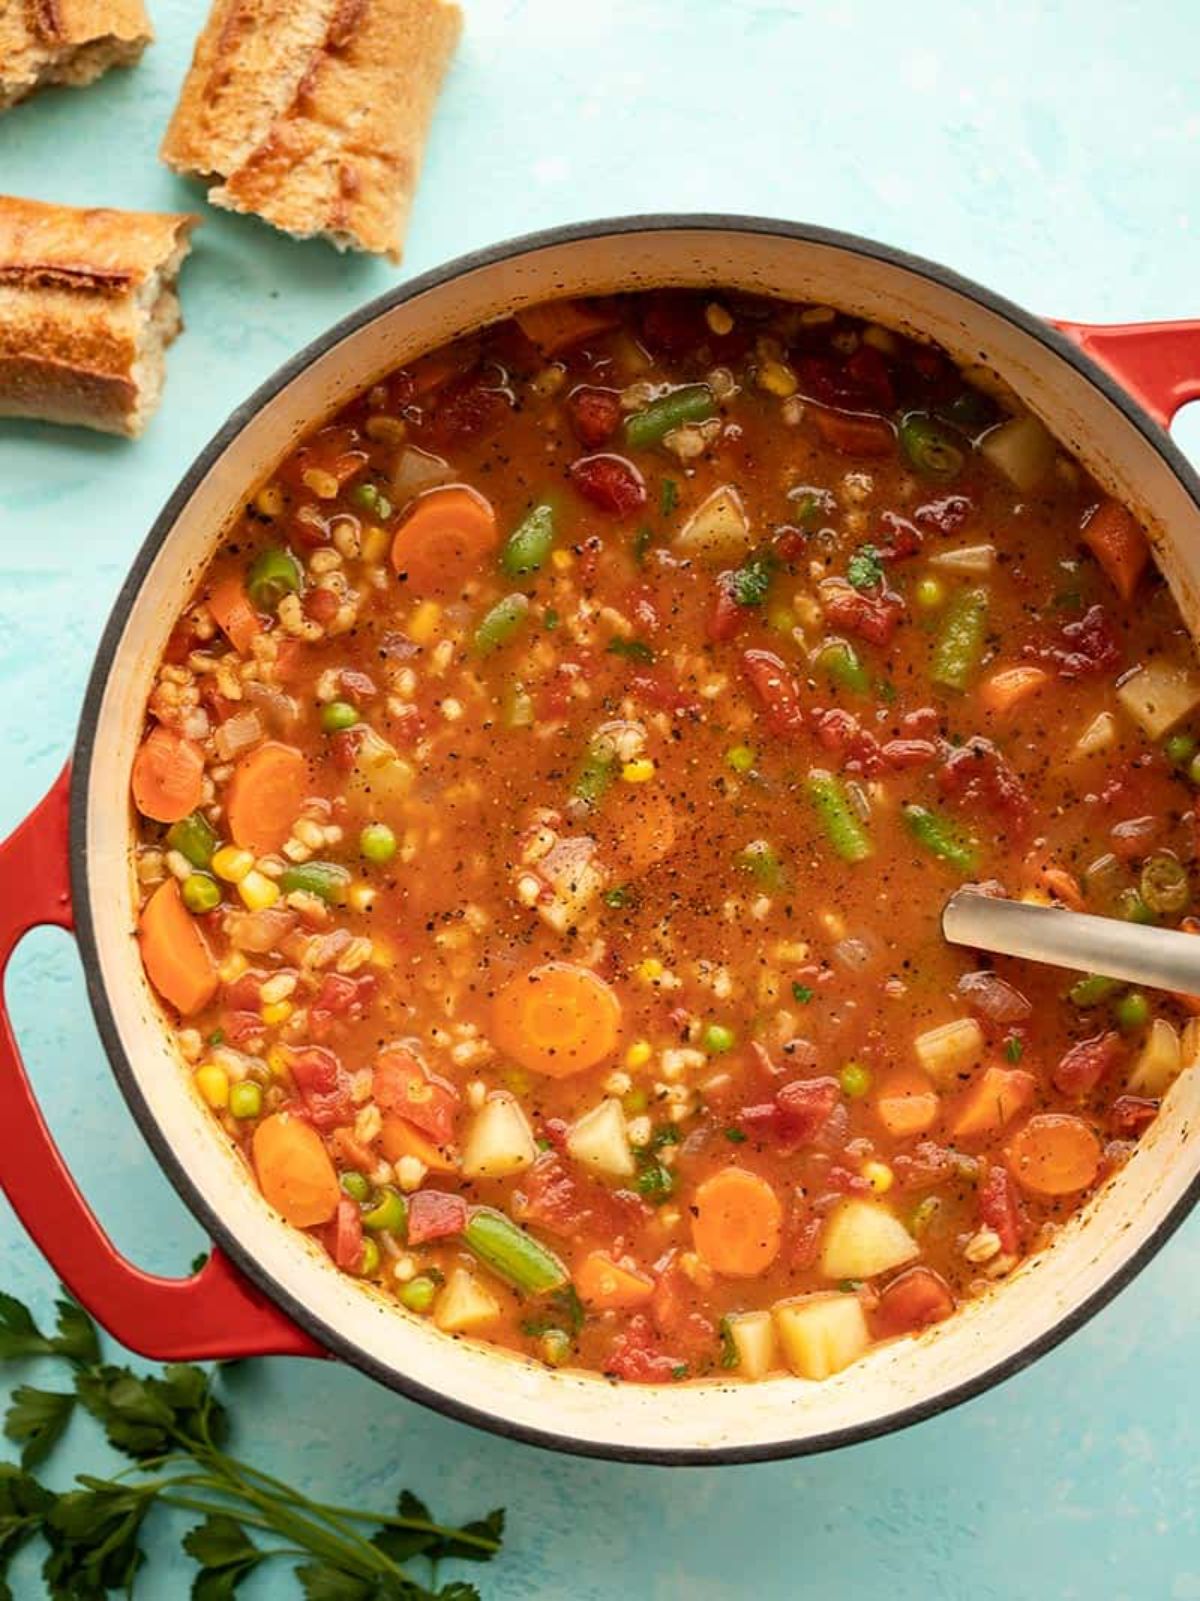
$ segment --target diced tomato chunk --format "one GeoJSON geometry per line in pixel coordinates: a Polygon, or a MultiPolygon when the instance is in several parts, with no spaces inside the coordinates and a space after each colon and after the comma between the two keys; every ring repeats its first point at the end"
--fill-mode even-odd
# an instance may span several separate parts
{"type": "Polygon", "coordinates": [[[938,776],[940,789],[946,798],[965,807],[981,806],[1004,819],[1017,831],[1025,829],[1030,813],[1030,802],[1020,778],[991,742],[981,738],[975,738],[949,755],[938,776]]]}
{"type": "Polygon", "coordinates": [[[641,508],[646,503],[646,488],[642,476],[631,463],[616,455],[602,454],[580,458],[567,470],[572,483],[581,496],[602,511],[616,518],[626,518],[641,508]]]}
{"type": "Polygon", "coordinates": [[[1137,1138],[1156,1117],[1160,1104],[1157,1099],[1122,1094],[1113,1101],[1109,1114],[1109,1126],[1114,1134],[1128,1138],[1137,1138]]]}
{"type": "Polygon", "coordinates": [[[1096,1089],[1100,1082],[1124,1060],[1127,1053],[1125,1044],[1118,1032],[1110,1031],[1078,1042],[1065,1053],[1054,1070],[1053,1081],[1056,1088],[1065,1095],[1084,1096],[1096,1089]]]}
{"type": "Polygon", "coordinates": [[[339,1058],[332,1051],[320,1046],[308,1046],[298,1049],[284,1047],[286,1062],[300,1094],[307,1118],[318,1129],[327,1130],[352,1120],[354,1111],[351,1095],[351,1081],[339,1058]]]}
{"type": "Polygon", "coordinates": [[[951,534],[957,531],[968,518],[972,510],[972,502],[964,495],[952,495],[918,507],[914,514],[916,521],[922,525],[943,534],[951,534]]]}
{"type": "Polygon", "coordinates": [[[532,1167],[521,1176],[514,1211],[520,1218],[563,1238],[578,1236],[586,1233],[601,1236],[611,1245],[648,1216],[648,1210],[637,1196],[629,1192],[613,1191],[567,1165],[556,1151],[548,1151],[539,1156],[532,1167]]]}
{"type": "Polygon", "coordinates": [[[614,1340],[604,1364],[605,1373],[628,1382],[643,1383],[669,1383],[682,1365],[680,1358],[663,1351],[650,1319],[644,1314],[635,1314],[614,1340]]]}
{"type": "Polygon", "coordinates": [[[1011,1255],[1019,1251],[1022,1231],[1022,1219],[1014,1183],[1007,1169],[999,1161],[990,1165],[978,1191],[978,1210],[981,1224],[993,1230],[998,1237],[1004,1254],[1011,1255]]]}
{"type": "Polygon", "coordinates": [[[1045,644],[1026,646],[1025,654],[1053,665],[1061,677],[1068,680],[1111,673],[1119,664],[1121,657],[1118,641],[1103,606],[1097,604],[1089,608],[1082,617],[1063,624],[1056,637],[1045,644]]]}
{"type": "Polygon", "coordinates": [[[384,1051],[378,1058],[374,1072],[373,1093],[381,1112],[404,1118],[430,1137],[435,1144],[442,1146],[452,1143],[459,1100],[458,1090],[452,1083],[432,1073],[414,1053],[402,1047],[394,1047],[384,1051]]]}
{"type": "Polygon", "coordinates": [[[459,1194],[423,1188],[409,1196],[407,1206],[407,1243],[412,1246],[463,1233],[467,1223],[468,1209],[465,1199],[459,1194]]]}
{"type": "Polygon", "coordinates": [[[742,658],[743,670],[761,705],[766,723],[771,732],[783,737],[792,737],[802,732],[805,726],[805,716],[797,681],[781,659],[771,651],[756,649],[746,651],[742,658]]]}
{"type": "Polygon", "coordinates": [[[855,457],[878,457],[892,454],[896,445],[896,434],[891,424],[885,418],[817,409],[812,414],[814,423],[824,442],[843,454],[855,457]]]}
{"type": "Polygon", "coordinates": [[[890,511],[885,511],[881,517],[882,532],[876,542],[876,547],[879,557],[884,560],[901,560],[918,554],[922,548],[923,537],[920,531],[912,522],[890,511]]]}
{"type": "Polygon", "coordinates": [[[363,1229],[360,1209],[355,1201],[347,1197],[340,1200],[332,1223],[326,1226],[325,1243],[331,1257],[339,1268],[351,1272],[356,1271],[362,1261],[363,1249],[363,1229]]]}
{"type": "Polygon", "coordinates": [[[568,400],[568,409],[574,431],[582,444],[591,451],[606,443],[616,430],[621,418],[620,396],[618,391],[587,386],[581,386],[573,390],[568,400]]]}
{"type": "Polygon", "coordinates": [[[261,986],[270,975],[264,970],[251,969],[223,986],[222,997],[224,1005],[234,1011],[257,1011],[261,1003],[260,996],[261,986]]]}
{"type": "Polygon", "coordinates": [[[791,1154],[817,1139],[838,1102],[840,1088],[831,1077],[792,1081],[781,1086],[772,1101],[743,1108],[737,1119],[748,1134],[786,1155],[791,1154]]]}
{"type": "Polygon", "coordinates": [[[885,742],[879,750],[883,764],[894,771],[901,771],[927,765],[938,758],[938,747],[930,740],[897,738],[885,742]]]}
{"type": "Polygon", "coordinates": [[[878,775],[884,764],[882,751],[878,741],[868,730],[863,729],[857,717],[841,708],[833,708],[826,710],[814,709],[812,715],[814,731],[818,742],[823,748],[838,757],[841,764],[850,769],[856,769],[869,776],[878,775]]]}
{"type": "Polygon", "coordinates": [[[746,611],[736,600],[732,584],[732,574],[722,574],[716,584],[713,602],[706,625],[706,633],[709,640],[715,643],[722,643],[733,639],[740,631],[746,620],[746,611]]]}
{"type": "Polygon", "coordinates": [[[440,391],[432,416],[431,432],[436,441],[444,445],[458,444],[467,439],[481,437],[498,427],[504,413],[512,403],[508,392],[495,384],[485,370],[477,369],[448,382],[440,391]]]}
{"type": "Polygon", "coordinates": [[[309,1028],[316,1039],[324,1039],[340,1019],[349,1022],[361,1021],[377,982],[374,975],[368,974],[356,978],[335,973],[326,973],[309,1007],[309,1028]]]}
{"type": "Polygon", "coordinates": [[[227,1043],[235,1048],[244,1049],[265,1037],[266,1027],[259,1011],[239,1010],[222,1011],[221,1018],[221,1028],[227,1043]]]}
{"type": "Polygon", "coordinates": [[[337,614],[341,606],[341,600],[333,590],[324,587],[312,586],[306,592],[302,603],[305,615],[314,622],[323,626],[329,624],[337,614]]]}
{"type": "Polygon", "coordinates": [[[890,643],[905,613],[904,603],[900,596],[882,586],[865,593],[838,579],[829,579],[821,585],[820,597],[826,622],[839,632],[846,633],[872,644],[884,646],[890,643]]]}
{"type": "Polygon", "coordinates": [[[929,1267],[915,1266],[903,1272],[885,1287],[871,1319],[876,1335],[883,1337],[915,1332],[949,1317],[955,1309],[954,1296],[942,1278],[929,1267]]]}

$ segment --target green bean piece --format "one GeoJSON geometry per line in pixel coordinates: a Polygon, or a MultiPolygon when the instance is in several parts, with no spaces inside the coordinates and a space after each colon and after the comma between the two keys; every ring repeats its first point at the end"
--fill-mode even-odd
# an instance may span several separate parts
{"type": "Polygon", "coordinates": [[[1187,870],[1177,858],[1167,852],[1157,852],[1143,864],[1140,879],[1141,897],[1152,913],[1158,916],[1178,916],[1186,910],[1191,900],[1190,884],[1187,870]]]}
{"type": "Polygon", "coordinates": [[[258,1117],[262,1111],[263,1099],[261,1086],[249,1078],[231,1085],[229,1096],[229,1110],[234,1119],[247,1120],[258,1117]]]}
{"type": "Polygon", "coordinates": [[[1124,920],[1144,924],[1153,924],[1156,920],[1156,915],[1137,888],[1129,887],[1122,890],[1115,900],[1114,907],[1117,915],[1124,920]]]}
{"type": "Polygon", "coordinates": [[[1181,767],[1188,765],[1196,754],[1197,746],[1195,738],[1188,733],[1176,733],[1167,738],[1163,747],[1165,756],[1173,765],[1181,767]]]}
{"type": "Polygon", "coordinates": [[[856,651],[846,640],[833,640],[822,647],[818,654],[818,664],[834,684],[858,695],[867,695],[870,691],[870,677],[856,651]]]}
{"type": "Polygon", "coordinates": [[[260,611],[274,612],[286,594],[299,592],[303,579],[303,571],[297,559],[287,549],[272,547],[261,552],[252,563],[247,576],[247,592],[253,605],[260,611]]]}
{"type": "Polygon", "coordinates": [[[321,728],[326,732],[336,732],[354,727],[362,720],[358,709],[349,702],[341,701],[333,701],[323,706],[320,715],[321,728]]]}
{"type": "Polygon", "coordinates": [[[958,476],[964,464],[964,452],[953,443],[946,431],[930,418],[919,414],[910,414],[900,424],[899,437],[902,450],[914,468],[928,477],[947,482],[958,476]]]}
{"type": "Polygon", "coordinates": [[[340,1175],[339,1184],[344,1194],[361,1204],[367,1201],[370,1195],[371,1191],[369,1182],[363,1174],[354,1170],[347,1170],[340,1175]]]}
{"type": "Polygon", "coordinates": [[[528,1293],[539,1294],[559,1288],[569,1281],[568,1271],[559,1258],[499,1211],[485,1207],[476,1207],[470,1214],[463,1237],[465,1244],[482,1263],[515,1287],[528,1293]]]}
{"type": "Polygon", "coordinates": [[[726,753],[727,764],[736,772],[740,774],[748,773],[753,769],[756,759],[754,749],[745,745],[737,745],[729,749],[726,753]]]}
{"type": "Polygon", "coordinates": [[[1068,997],[1072,1004],[1081,1009],[1086,1009],[1099,1005],[1110,997],[1119,987],[1118,981],[1102,975],[1087,974],[1068,989],[1068,997]]]}
{"type": "Polygon", "coordinates": [[[221,903],[221,889],[212,877],[205,873],[193,873],[183,882],[181,893],[185,905],[189,911],[199,915],[212,911],[221,903]]]}
{"type": "Polygon", "coordinates": [[[207,868],[218,843],[218,836],[200,812],[194,812],[188,816],[173,823],[167,832],[166,841],[168,847],[181,853],[193,866],[207,868]]]}
{"type": "Polygon", "coordinates": [[[974,872],[978,864],[978,854],[974,845],[955,824],[938,812],[917,804],[906,804],[902,812],[905,827],[914,840],[938,859],[966,873],[974,872]]]}
{"type": "Polygon", "coordinates": [[[364,826],[360,832],[359,845],[360,853],[365,860],[377,866],[386,865],[394,858],[397,848],[397,840],[394,831],[385,823],[373,822],[364,826]]]}
{"type": "Polygon", "coordinates": [[[712,392],[706,384],[694,384],[680,387],[661,397],[642,410],[631,415],[625,422],[625,444],[632,450],[646,449],[659,444],[668,433],[687,423],[703,421],[713,416],[717,409],[712,392]]]}
{"type": "Polygon", "coordinates": [[[377,1194],[371,1207],[362,1213],[363,1227],[374,1232],[385,1231],[400,1235],[405,1234],[407,1223],[407,1204],[402,1194],[391,1187],[384,1187],[377,1194]]]}
{"type": "Polygon", "coordinates": [[[539,570],[549,555],[555,538],[554,510],[551,505],[543,503],[533,508],[510,536],[501,551],[500,564],[505,573],[514,578],[539,570]]]}
{"type": "Polygon", "coordinates": [[[573,790],[574,796],[592,806],[596,805],[611,785],[616,773],[617,763],[615,753],[602,743],[593,742],[589,747],[587,754],[576,778],[573,790]]]}
{"type": "Polygon", "coordinates": [[[783,885],[783,869],[779,857],[771,844],[764,840],[754,840],[740,851],[735,859],[736,867],[747,873],[766,889],[778,889],[783,885]]]}
{"type": "Polygon", "coordinates": [[[988,590],[980,588],[958,590],[947,606],[934,646],[931,675],[934,682],[945,688],[960,691],[965,689],[978,665],[983,652],[989,604],[988,590]]]}
{"type": "Polygon", "coordinates": [[[485,615],[477,627],[473,639],[473,648],[476,654],[483,655],[491,653],[511,640],[528,616],[530,603],[525,594],[515,593],[505,597],[494,605],[485,615]]]}
{"type": "Polygon", "coordinates": [[[866,828],[853,808],[844,786],[839,779],[827,771],[816,769],[809,772],[806,784],[807,793],[824,833],[838,856],[848,863],[858,863],[873,854],[873,846],[866,828]]]}
{"type": "Polygon", "coordinates": [[[424,1275],[419,1275],[400,1286],[397,1295],[402,1304],[411,1311],[424,1314],[430,1310],[437,1292],[437,1285],[433,1279],[424,1275]]]}
{"type": "Polygon", "coordinates": [[[1131,991],[1119,998],[1114,1007],[1114,1016],[1120,1031],[1127,1033],[1136,1032],[1144,1028],[1150,1018],[1150,1007],[1147,997],[1139,991],[1131,991]]]}
{"type": "Polygon", "coordinates": [[[351,879],[350,871],[341,865],[325,861],[311,861],[306,863],[289,865],[280,876],[278,883],[283,893],[300,892],[314,895],[331,905],[340,905],[344,903],[351,879]]]}
{"type": "Polygon", "coordinates": [[[358,1276],[367,1277],[373,1276],[378,1270],[381,1259],[381,1253],[378,1245],[374,1239],[368,1237],[363,1239],[361,1255],[357,1269],[358,1276]]]}
{"type": "Polygon", "coordinates": [[[568,1359],[571,1352],[571,1338],[564,1330],[552,1328],[546,1330],[540,1337],[541,1358],[551,1367],[561,1367],[568,1359]]]}
{"type": "Polygon", "coordinates": [[[377,485],[368,481],[356,485],[351,493],[351,500],[359,508],[378,521],[385,521],[392,516],[393,507],[390,501],[377,485]]]}
{"type": "Polygon", "coordinates": [[[507,686],[503,699],[502,714],[504,725],[511,729],[527,728],[534,724],[536,717],[534,701],[521,682],[515,680],[507,686]]]}

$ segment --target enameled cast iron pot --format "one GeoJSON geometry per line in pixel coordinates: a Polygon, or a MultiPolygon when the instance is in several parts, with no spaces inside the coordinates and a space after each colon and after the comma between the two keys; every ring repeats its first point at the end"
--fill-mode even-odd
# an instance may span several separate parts
{"type": "Polygon", "coordinates": [[[615,1386],[598,1377],[549,1370],[484,1346],[450,1339],[336,1271],[322,1251],[271,1213],[178,1063],[132,938],[128,777],[156,661],[200,569],[243,496],[312,427],[379,375],[442,342],[544,298],[673,285],[727,287],[834,305],[880,323],[931,337],[961,360],[993,366],[1105,487],[1147,519],[1159,561],[1194,632],[1200,629],[1200,482],[1164,432],[1178,406],[1200,395],[1200,322],[1101,328],[1046,323],[943,269],[858,238],[753,218],[666,216],[603,222],[519,239],[430,273],[358,311],[286,365],[237,412],[192,465],[155,524],[108,620],[86,695],[71,769],[0,850],[0,966],[28,928],[46,923],[76,930],[96,1021],[123,1094],[158,1160],[217,1246],[207,1265],[190,1280],[172,1281],[143,1274],[114,1251],[63,1164],[34,1101],[6,1015],[0,1017],[0,1178],[11,1203],[61,1278],[118,1340],[157,1360],[268,1354],[337,1355],[394,1389],[495,1432],[583,1454],[669,1463],[735,1462],[812,1452],[878,1435],[946,1408],[1028,1365],[1100,1308],[1166,1240],[1200,1195],[1200,1159],[1186,1129],[1200,1121],[1200,1073],[1183,1074],[1131,1160],[1043,1257],[924,1337],[885,1345],[825,1384],[783,1378],[755,1385],[615,1386]]]}

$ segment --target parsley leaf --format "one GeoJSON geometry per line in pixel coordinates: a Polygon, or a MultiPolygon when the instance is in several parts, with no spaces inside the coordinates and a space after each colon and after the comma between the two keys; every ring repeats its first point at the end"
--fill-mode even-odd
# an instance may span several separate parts
{"type": "Polygon", "coordinates": [[[720,1364],[722,1368],[729,1370],[736,1369],[740,1364],[739,1352],[734,1338],[730,1319],[726,1316],[720,1320],[719,1330],[721,1346],[720,1364]]]}
{"type": "Polygon", "coordinates": [[[732,1126],[725,1128],[724,1133],[726,1138],[729,1142],[737,1144],[746,1142],[747,1136],[745,1132],[738,1128],[732,1126]]]}
{"type": "Polygon", "coordinates": [[[872,544],[864,544],[851,556],[847,569],[847,579],[854,588],[861,591],[873,588],[882,583],[884,576],[884,571],[878,549],[872,544]]]}
{"type": "Polygon", "coordinates": [[[648,550],[654,538],[653,530],[647,525],[642,525],[638,529],[634,537],[632,546],[634,558],[639,565],[643,564],[648,550]]]}
{"type": "Polygon", "coordinates": [[[793,982],[792,987],[792,994],[795,1001],[800,1004],[807,1004],[812,1000],[814,992],[811,987],[799,982],[793,982]]]}
{"type": "Polygon", "coordinates": [[[49,1453],[67,1428],[76,1405],[76,1397],[69,1393],[42,1390],[29,1386],[20,1386],[14,1393],[5,1417],[4,1434],[21,1448],[21,1466],[27,1469],[37,1466],[49,1453]]]}
{"type": "Polygon", "coordinates": [[[760,607],[765,601],[769,590],[772,573],[772,564],[769,556],[756,556],[732,573],[730,580],[731,593],[737,604],[746,608],[760,607]]]}
{"type": "Polygon", "coordinates": [[[1014,1035],[1005,1040],[1004,1053],[1008,1062],[1015,1065],[1022,1059],[1024,1046],[1019,1036],[1014,1035]]]}
{"type": "Polygon", "coordinates": [[[602,899],[605,905],[612,909],[624,909],[636,903],[636,897],[634,890],[629,885],[619,885],[602,893],[602,899]]]}
{"type": "Polygon", "coordinates": [[[651,1161],[643,1168],[636,1181],[636,1186],[640,1194],[652,1201],[666,1200],[674,1191],[674,1178],[670,1170],[657,1161],[651,1161]]]}
{"type": "Polygon", "coordinates": [[[238,1585],[262,1562],[268,1559],[269,1553],[264,1552],[252,1541],[236,1518],[222,1513],[213,1513],[185,1535],[182,1542],[184,1549],[204,1570],[195,1579],[192,1591],[192,1601],[225,1601],[233,1596],[238,1585]]]}
{"type": "Polygon", "coordinates": [[[607,648],[608,653],[642,663],[652,663],[655,659],[655,654],[651,647],[639,640],[615,637],[609,641],[607,648]]]}
{"type": "Polygon", "coordinates": [[[660,512],[664,518],[670,516],[678,502],[678,487],[675,481],[669,478],[664,478],[661,483],[660,494],[660,512]]]}

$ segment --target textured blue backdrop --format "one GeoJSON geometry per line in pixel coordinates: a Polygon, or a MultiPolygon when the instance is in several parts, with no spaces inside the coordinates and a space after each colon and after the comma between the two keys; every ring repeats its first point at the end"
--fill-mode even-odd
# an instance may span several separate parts
{"type": "MultiPolygon", "coordinates": [[[[1045,313],[1095,320],[1200,314],[1196,203],[1200,133],[1200,19],[1191,0],[926,0],[920,7],[875,0],[468,0],[468,30],[439,112],[409,241],[406,273],[526,229],[615,212],[682,208],[773,213],[863,232],[944,261],[1045,313]]],[[[812,1461],[705,1473],[570,1462],[476,1434],[388,1395],[350,1371],[300,1362],[264,1363],[231,1379],[242,1433],[265,1466],[339,1500],[381,1496],[406,1481],[457,1517],[503,1501],[510,1507],[510,1552],[484,1580],[489,1597],[589,1601],[631,1593],[657,1601],[811,1595],[1059,1601],[1200,1601],[1200,1438],[1194,1344],[1200,1313],[1200,1221],[1191,1222],[1121,1300],[1052,1356],[993,1394],[902,1436],[812,1461]]],[[[68,749],[95,640],[123,573],[156,510],[190,457],[240,399],[300,344],[396,279],[392,268],[285,241],[255,222],[208,213],[183,283],[188,332],[170,354],[165,406],[136,445],[33,426],[0,424],[0,696],[7,753],[0,775],[0,832],[14,824],[48,785],[68,749]]],[[[90,1021],[77,961],[66,939],[43,933],[22,948],[8,988],[41,1096],[71,1164],[118,1243],[147,1267],[176,1272],[201,1244],[197,1229],[151,1161],[111,1081],[90,1021]]],[[[84,91],[51,93],[0,120],[0,189],[63,201],[206,210],[154,157],[205,0],[150,0],[160,37],[140,67],[84,91]]],[[[0,1281],[46,1308],[53,1281],[10,1214],[0,1207],[0,1281]]],[[[187,1569],[169,1534],[141,1594],[183,1596],[187,1569]]],[[[84,1430],[55,1467],[63,1476],[106,1459],[84,1430]]],[[[23,1560],[18,1595],[40,1594],[34,1562],[23,1560]]],[[[257,1597],[293,1594],[284,1575],[253,1587],[257,1597]]],[[[1183,418],[1179,437],[1197,453],[1200,430],[1183,418]]]]}

